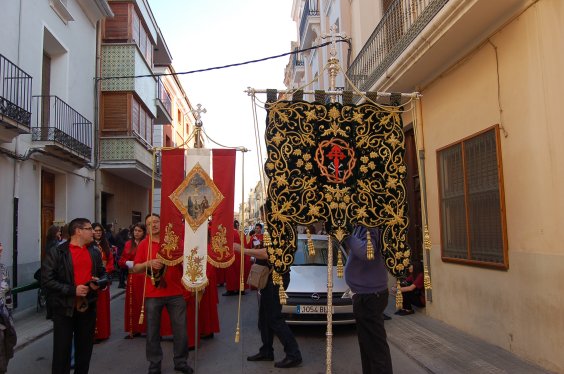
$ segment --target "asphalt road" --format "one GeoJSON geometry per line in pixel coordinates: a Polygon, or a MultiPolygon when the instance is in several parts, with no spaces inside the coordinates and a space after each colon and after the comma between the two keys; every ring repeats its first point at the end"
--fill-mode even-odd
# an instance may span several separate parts
{"type": "MultiPolygon", "coordinates": [[[[238,297],[222,297],[223,288],[218,288],[220,302],[219,306],[221,331],[211,339],[201,341],[201,348],[190,352],[189,363],[199,374],[226,373],[296,373],[319,374],[326,373],[326,345],[325,326],[293,326],[292,329],[299,343],[304,361],[300,367],[289,369],[275,369],[272,362],[247,362],[246,357],[258,352],[260,345],[260,336],[257,326],[257,317],[258,303],[256,291],[248,292],[241,300],[241,336],[239,344],[234,341],[236,326],[238,303],[238,297]]],[[[147,372],[148,364],[145,358],[145,338],[129,340],[123,339],[123,312],[124,296],[119,296],[111,302],[112,324],[112,336],[105,342],[95,345],[90,368],[90,373],[140,373],[147,372]]],[[[355,326],[333,326],[332,373],[362,373],[355,326]]],[[[52,334],[48,334],[18,351],[9,364],[9,373],[50,373],[52,349],[52,334]]],[[[390,345],[395,373],[405,373],[414,374],[427,372],[395,346],[390,345]]],[[[172,341],[162,341],[164,356],[162,367],[163,373],[174,373],[172,359],[172,341]]],[[[282,347],[275,338],[275,359],[280,360],[285,356],[282,347]]]]}

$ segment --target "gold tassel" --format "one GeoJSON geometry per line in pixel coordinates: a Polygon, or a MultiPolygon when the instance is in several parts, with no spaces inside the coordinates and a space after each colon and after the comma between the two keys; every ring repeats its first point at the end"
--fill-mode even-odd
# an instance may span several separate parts
{"type": "Polygon", "coordinates": [[[240,329],[238,325],[236,329],[235,339],[235,343],[239,343],[240,339],[240,329]]]}
{"type": "Polygon", "coordinates": [[[370,260],[374,260],[374,250],[371,239],[370,231],[367,228],[367,259],[370,260]]]}
{"type": "Polygon", "coordinates": [[[287,302],[287,296],[284,289],[283,280],[282,276],[275,271],[273,271],[272,276],[273,284],[278,285],[279,287],[279,296],[280,304],[284,306],[287,302]]]}
{"type": "Polygon", "coordinates": [[[339,278],[343,278],[344,273],[343,264],[342,254],[339,248],[337,251],[338,252],[337,269],[337,277],[339,278]]]}
{"type": "Polygon", "coordinates": [[[307,239],[307,243],[309,255],[310,257],[314,257],[315,255],[315,247],[314,247],[309,228],[306,228],[307,239]]]}
{"type": "Polygon", "coordinates": [[[427,266],[425,264],[424,269],[424,286],[425,290],[432,290],[431,278],[430,277],[427,266]]]}
{"type": "Polygon", "coordinates": [[[265,230],[263,234],[263,244],[267,247],[271,246],[272,244],[271,238],[268,232],[268,231],[265,230]]]}
{"type": "Polygon", "coordinates": [[[139,324],[142,325],[144,321],[144,305],[142,305],[142,306],[139,319],[139,324]]]}
{"type": "Polygon", "coordinates": [[[427,225],[425,225],[424,228],[424,233],[423,238],[424,244],[423,242],[424,249],[430,251],[432,247],[431,239],[430,238],[430,234],[427,225]]]}
{"type": "Polygon", "coordinates": [[[398,309],[398,310],[403,308],[403,298],[401,290],[401,285],[399,279],[397,280],[396,289],[396,309],[398,309]]]}

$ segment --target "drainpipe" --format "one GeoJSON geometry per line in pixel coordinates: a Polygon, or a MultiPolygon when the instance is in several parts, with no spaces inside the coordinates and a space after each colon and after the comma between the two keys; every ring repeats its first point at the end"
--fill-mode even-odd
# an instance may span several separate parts
{"type": "MultiPolygon", "coordinates": [[[[19,188],[21,169],[21,161],[16,158],[14,160],[14,178],[13,183],[14,187],[13,192],[13,218],[12,243],[12,287],[18,287],[18,234],[19,228],[18,224],[19,218],[19,188]]],[[[21,27],[22,21],[22,0],[20,0],[19,5],[18,29],[17,60],[18,67],[20,64],[21,27]]],[[[18,135],[15,140],[15,155],[18,155],[19,137],[18,135]]],[[[13,297],[13,307],[17,309],[18,303],[17,293],[13,297]]]]}
{"type": "Polygon", "coordinates": [[[101,217],[100,180],[99,170],[100,158],[100,143],[99,120],[100,116],[99,109],[99,102],[101,90],[101,81],[98,79],[101,75],[101,21],[96,21],[96,57],[95,68],[94,91],[94,126],[93,143],[94,147],[93,152],[94,161],[93,165],[94,173],[94,202],[95,206],[94,217],[95,221],[100,222],[101,217]]]}

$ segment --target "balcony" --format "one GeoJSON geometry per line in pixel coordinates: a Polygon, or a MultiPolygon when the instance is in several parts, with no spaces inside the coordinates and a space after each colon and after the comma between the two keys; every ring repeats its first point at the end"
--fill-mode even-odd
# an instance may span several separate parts
{"type": "Polygon", "coordinates": [[[172,101],[170,96],[166,90],[162,81],[159,76],[157,83],[157,97],[156,99],[157,115],[154,121],[155,125],[163,125],[172,124],[171,107],[172,109],[172,101]]]}
{"type": "Polygon", "coordinates": [[[32,131],[32,140],[38,145],[42,145],[47,153],[58,158],[64,159],[82,166],[86,165],[91,159],[92,143],[93,139],[92,128],[92,123],[62,100],[56,96],[33,96],[34,110],[33,115],[35,119],[32,131]]]}
{"type": "Polygon", "coordinates": [[[30,133],[31,116],[31,107],[32,77],[25,72],[2,55],[0,55],[0,142],[9,142],[15,137],[21,134],[26,134],[30,133]]]}
{"type": "MultiPolygon", "coordinates": [[[[100,137],[100,169],[113,174],[121,178],[146,188],[151,188],[152,184],[153,164],[153,157],[150,145],[134,132],[130,135],[124,136],[100,137]]],[[[155,187],[160,187],[160,176],[157,168],[155,172],[156,179],[155,187]]]]}
{"type": "Polygon", "coordinates": [[[447,68],[471,51],[527,4],[527,0],[466,0],[462,1],[448,0],[396,0],[391,5],[347,71],[347,76],[360,91],[383,90],[398,92],[409,92],[415,90],[433,80],[447,68]]]}
{"type": "Polygon", "coordinates": [[[319,34],[320,30],[320,23],[319,0],[306,0],[302,14],[299,30],[300,40],[300,44],[302,49],[311,47],[313,43],[319,34]]]}

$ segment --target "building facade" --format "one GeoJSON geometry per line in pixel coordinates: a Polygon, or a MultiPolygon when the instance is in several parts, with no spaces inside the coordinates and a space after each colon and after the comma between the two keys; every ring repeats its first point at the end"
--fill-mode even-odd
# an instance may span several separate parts
{"type": "MultiPolygon", "coordinates": [[[[94,152],[95,92],[97,30],[102,19],[113,15],[106,0],[47,1],[33,2],[20,0],[5,2],[0,13],[0,26],[4,36],[0,42],[0,199],[5,207],[0,214],[0,238],[5,248],[2,261],[11,267],[13,286],[28,284],[32,281],[34,272],[39,268],[47,229],[53,224],[62,225],[76,217],[94,218],[94,170],[96,159],[94,152]]],[[[31,305],[36,296],[24,294],[19,299],[19,307],[31,305]]]]}
{"type": "Polygon", "coordinates": [[[191,106],[177,76],[167,75],[174,73],[171,55],[161,32],[146,0],[109,0],[115,18],[106,20],[103,24],[101,51],[100,116],[100,161],[97,182],[97,217],[103,223],[112,223],[116,227],[125,227],[143,220],[150,210],[160,210],[159,188],[160,181],[158,152],[153,152],[154,147],[182,145],[187,138],[192,128],[193,119],[190,115],[191,106]],[[154,202],[150,196],[155,196],[154,202]]]}
{"type": "MultiPolygon", "coordinates": [[[[425,313],[553,371],[564,372],[564,360],[560,347],[564,346],[564,301],[555,285],[563,282],[564,252],[560,244],[558,230],[564,212],[564,200],[558,192],[564,179],[564,151],[556,144],[564,135],[559,119],[564,115],[558,92],[563,81],[561,66],[564,58],[560,43],[563,38],[564,3],[557,0],[436,0],[414,1],[410,0],[354,1],[319,1],[320,35],[328,32],[321,22],[333,19],[351,38],[351,57],[340,61],[346,66],[347,76],[359,91],[402,92],[419,92],[423,95],[416,104],[416,115],[404,115],[408,172],[407,186],[410,199],[410,246],[423,257],[421,228],[427,224],[431,241],[430,251],[424,257],[432,276],[432,301],[428,302],[425,313]],[[331,17],[331,9],[342,10],[331,17]]],[[[288,87],[296,87],[298,74],[289,63],[286,73],[288,87]]],[[[304,10],[312,1],[294,1],[295,8],[304,10]]],[[[307,83],[307,58],[304,74],[307,83]]],[[[347,91],[353,87],[345,82],[347,91]]]]}

